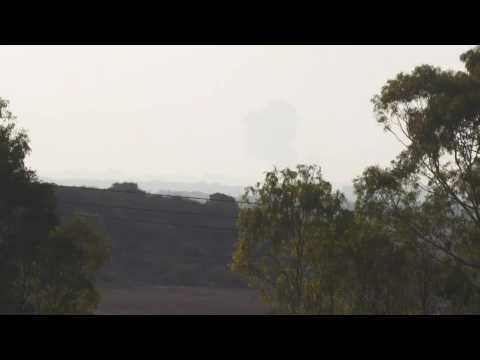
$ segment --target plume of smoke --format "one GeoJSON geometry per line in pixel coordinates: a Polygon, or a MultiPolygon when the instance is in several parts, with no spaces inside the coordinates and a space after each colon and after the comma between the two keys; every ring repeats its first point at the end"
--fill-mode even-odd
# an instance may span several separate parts
{"type": "Polygon", "coordinates": [[[248,156],[258,161],[261,161],[269,165],[284,166],[292,164],[296,159],[296,153],[293,145],[296,133],[298,122],[298,117],[295,108],[290,104],[281,100],[276,100],[268,103],[266,107],[250,113],[245,117],[246,141],[246,145],[248,156]]]}

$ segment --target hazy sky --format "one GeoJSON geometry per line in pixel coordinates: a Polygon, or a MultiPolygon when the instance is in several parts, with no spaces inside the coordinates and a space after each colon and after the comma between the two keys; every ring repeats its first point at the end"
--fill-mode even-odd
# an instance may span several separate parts
{"type": "Polygon", "coordinates": [[[326,179],[336,184],[347,184],[367,166],[375,164],[386,165],[398,152],[401,146],[375,122],[370,100],[388,80],[401,71],[409,72],[414,66],[426,63],[453,69],[463,69],[458,55],[473,46],[0,46],[0,97],[10,100],[10,109],[18,118],[19,125],[27,130],[31,138],[32,152],[28,162],[42,178],[112,178],[128,180],[203,181],[239,185],[249,185],[262,178],[262,173],[274,165],[281,166],[315,162],[322,167],[326,179]]]}

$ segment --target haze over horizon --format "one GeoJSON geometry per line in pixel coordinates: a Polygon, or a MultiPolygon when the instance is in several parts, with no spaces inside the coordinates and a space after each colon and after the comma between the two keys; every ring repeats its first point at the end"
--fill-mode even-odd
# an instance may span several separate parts
{"type": "Polygon", "coordinates": [[[180,183],[214,183],[229,186],[249,186],[262,179],[264,172],[272,168],[314,163],[322,167],[325,179],[340,187],[347,185],[370,164],[387,165],[401,149],[400,145],[376,123],[370,100],[386,82],[400,72],[410,72],[416,65],[427,64],[457,70],[464,69],[457,55],[473,46],[416,46],[2,46],[0,59],[1,97],[10,101],[10,109],[31,138],[32,152],[27,161],[42,179],[61,180],[69,179],[180,183]]]}

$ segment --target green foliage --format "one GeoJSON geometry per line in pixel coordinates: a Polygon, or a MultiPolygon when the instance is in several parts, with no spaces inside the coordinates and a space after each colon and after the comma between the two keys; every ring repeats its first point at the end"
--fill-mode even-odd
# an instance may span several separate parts
{"type": "Polygon", "coordinates": [[[441,311],[440,304],[448,299],[440,299],[437,294],[440,290],[443,265],[436,255],[434,247],[424,241],[425,217],[419,199],[419,193],[403,179],[396,179],[394,187],[391,182],[382,181],[385,177],[391,179],[392,172],[375,168],[368,168],[361,177],[356,179],[355,186],[357,197],[355,212],[356,216],[356,227],[353,232],[352,247],[352,259],[356,290],[355,297],[356,311],[363,313],[397,314],[436,313],[441,311]]]}
{"type": "Polygon", "coordinates": [[[59,230],[55,207],[56,203],[52,185],[38,182],[34,172],[25,166],[25,159],[30,150],[28,137],[24,131],[15,129],[15,118],[8,110],[8,102],[0,98],[0,280],[0,313],[9,313],[70,312],[90,312],[98,301],[98,297],[90,280],[93,272],[97,270],[104,260],[105,250],[99,245],[98,238],[86,223],[75,221],[63,230],[59,230]],[[70,292],[69,297],[57,295],[61,292],[70,292]],[[71,288],[75,288],[77,292],[73,295],[71,288]],[[57,291],[51,293],[52,285],[57,291]]]}
{"type": "Polygon", "coordinates": [[[57,223],[54,211],[54,198],[50,187],[37,181],[35,173],[25,166],[25,158],[30,151],[28,135],[23,131],[15,128],[15,118],[8,109],[8,102],[0,98],[0,245],[0,312],[27,312],[33,310],[33,303],[32,294],[37,283],[36,276],[39,270],[38,261],[38,250],[48,236],[49,229],[57,223]]]}
{"type": "Polygon", "coordinates": [[[380,94],[373,99],[379,122],[383,124],[385,129],[395,134],[405,145],[405,149],[392,164],[391,174],[398,178],[408,178],[427,194],[424,209],[428,208],[436,214],[435,223],[441,225],[443,235],[436,229],[429,229],[436,234],[430,234],[430,239],[440,249],[463,265],[480,269],[480,259],[478,255],[480,247],[480,237],[477,236],[480,229],[480,117],[480,48],[477,47],[460,56],[468,72],[456,71],[446,71],[427,65],[416,67],[411,74],[400,74],[394,79],[387,82],[380,94]],[[454,231],[459,236],[452,242],[443,234],[454,231]]]}
{"type": "Polygon", "coordinates": [[[94,286],[94,278],[96,273],[104,264],[108,260],[110,252],[110,245],[107,238],[94,222],[83,217],[75,217],[65,224],[52,230],[47,243],[42,247],[42,267],[41,282],[42,286],[39,292],[39,312],[44,313],[93,313],[99,303],[100,297],[94,286]]]}
{"type": "Polygon", "coordinates": [[[429,65],[418,66],[409,74],[401,73],[387,83],[373,100],[378,122],[406,146],[388,168],[369,167],[354,181],[356,200],[354,213],[343,210],[343,195],[331,192],[331,185],[322,180],[318,168],[301,166],[295,171],[287,169],[267,173],[264,184],[250,189],[244,199],[254,198],[258,205],[241,209],[239,224],[240,238],[234,257],[233,269],[247,277],[252,285],[261,289],[276,312],[299,313],[402,314],[447,314],[478,313],[480,308],[480,138],[480,46],[461,55],[467,71],[445,71],[429,65]]]}
{"type": "Polygon", "coordinates": [[[375,224],[387,231],[385,243],[395,244],[407,251],[409,280],[404,282],[416,307],[411,308],[412,312],[433,313],[461,313],[467,311],[478,311],[478,287],[477,274],[480,267],[480,158],[480,83],[479,79],[480,47],[461,55],[461,59],[465,64],[467,72],[446,71],[427,65],[417,67],[409,74],[400,74],[388,83],[373,100],[379,123],[405,145],[405,149],[397,157],[389,168],[369,167],[355,183],[357,197],[356,216],[371,224],[375,224]]]}
{"type": "Polygon", "coordinates": [[[347,212],[340,207],[345,198],[338,192],[333,192],[330,184],[322,179],[320,169],[314,166],[299,165],[295,170],[285,169],[280,171],[276,169],[266,174],[264,183],[247,189],[243,200],[255,199],[255,206],[242,208],[238,220],[240,237],[233,259],[232,269],[246,276],[252,285],[260,289],[265,299],[276,309],[293,313],[323,312],[336,311],[341,306],[334,301],[340,289],[338,261],[334,260],[339,256],[337,243],[342,242],[341,232],[344,226],[344,218],[347,212]],[[320,296],[321,289],[326,289],[328,296],[320,296]],[[326,259],[323,263],[320,259],[326,259]],[[332,276],[335,272],[336,278],[332,276]]]}

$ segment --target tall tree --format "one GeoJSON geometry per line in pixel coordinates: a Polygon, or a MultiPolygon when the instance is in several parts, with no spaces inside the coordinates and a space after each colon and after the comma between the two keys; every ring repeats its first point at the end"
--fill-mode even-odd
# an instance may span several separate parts
{"type": "Polygon", "coordinates": [[[78,221],[60,228],[55,209],[55,198],[51,184],[40,183],[34,172],[25,165],[25,159],[30,151],[29,140],[25,131],[16,129],[15,118],[8,109],[8,102],[0,98],[0,287],[0,313],[35,313],[42,312],[44,303],[61,304],[56,307],[48,307],[49,312],[68,310],[72,312],[90,312],[99,299],[94,299],[92,288],[91,275],[106,258],[103,238],[93,231],[92,225],[78,221]],[[59,298],[56,293],[48,292],[48,300],[44,295],[54,282],[57,288],[70,289],[73,285],[80,292],[89,294],[90,299],[77,306],[78,298],[59,298]],[[61,283],[57,277],[67,273],[70,275],[61,283]]]}
{"type": "Polygon", "coordinates": [[[461,55],[460,59],[464,62],[466,71],[445,71],[429,65],[418,66],[409,74],[400,73],[395,79],[388,81],[379,94],[373,100],[379,123],[384,125],[385,130],[392,132],[406,147],[392,163],[391,172],[396,178],[408,179],[425,192],[424,215],[434,210],[435,218],[422,224],[411,222],[423,239],[462,265],[480,271],[480,87],[480,48],[477,47],[461,55]],[[430,224],[430,228],[423,226],[430,224]]]}
{"type": "Polygon", "coordinates": [[[8,102],[0,98],[0,164],[0,265],[1,269],[0,304],[1,312],[27,312],[32,310],[32,293],[35,286],[35,276],[38,272],[37,252],[43,241],[47,240],[50,229],[58,223],[55,214],[53,193],[50,186],[39,183],[34,172],[26,167],[25,158],[30,151],[28,135],[22,130],[17,130],[15,126],[15,118],[8,109],[8,102]]]}
{"type": "Polygon", "coordinates": [[[243,198],[245,202],[255,198],[255,204],[241,208],[238,222],[240,239],[234,254],[233,270],[245,275],[251,285],[260,289],[265,299],[278,311],[292,313],[334,313],[343,311],[337,301],[342,286],[338,244],[342,241],[341,232],[345,225],[345,220],[348,212],[342,208],[343,195],[333,191],[331,185],[321,177],[320,167],[298,165],[296,170],[286,169],[280,171],[276,169],[266,174],[264,183],[248,188],[243,198]]]}

